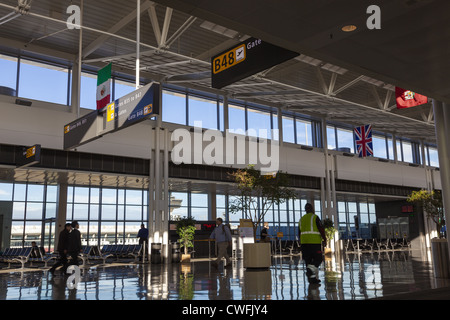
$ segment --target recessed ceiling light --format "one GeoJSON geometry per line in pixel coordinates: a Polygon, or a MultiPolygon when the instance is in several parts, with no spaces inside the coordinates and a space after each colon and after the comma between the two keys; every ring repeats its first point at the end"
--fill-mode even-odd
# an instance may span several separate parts
{"type": "Polygon", "coordinates": [[[351,32],[357,29],[358,28],[354,25],[347,25],[342,27],[342,31],[347,32],[351,32]]]}

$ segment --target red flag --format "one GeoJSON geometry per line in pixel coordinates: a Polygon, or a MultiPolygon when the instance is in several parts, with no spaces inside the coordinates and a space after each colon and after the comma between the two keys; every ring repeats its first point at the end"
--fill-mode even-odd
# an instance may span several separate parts
{"type": "Polygon", "coordinates": [[[407,90],[397,87],[395,89],[397,108],[398,109],[413,107],[415,106],[424,104],[428,102],[428,98],[425,96],[416,93],[410,90],[407,90]]]}

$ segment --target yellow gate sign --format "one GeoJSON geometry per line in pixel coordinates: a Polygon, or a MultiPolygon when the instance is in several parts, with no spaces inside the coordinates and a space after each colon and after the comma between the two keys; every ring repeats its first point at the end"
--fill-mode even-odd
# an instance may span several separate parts
{"type": "Polygon", "coordinates": [[[213,73],[216,74],[221,72],[242,62],[246,59],[246,49],[244,44],[241,45],[230,50],[214,58],[213,63],[213,73]]]}

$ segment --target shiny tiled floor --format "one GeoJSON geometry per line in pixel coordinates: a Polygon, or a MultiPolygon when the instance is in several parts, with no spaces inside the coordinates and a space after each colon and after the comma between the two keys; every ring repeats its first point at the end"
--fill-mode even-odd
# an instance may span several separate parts
{"type": "Polygon", "coordinates": [[[234,261],[231,269],[214,269],[209,261],[195,261],[188,265],[174,264],[167,265],[145,264],[110,263],[105,266],[94,266],[82,270],[81,280],[76,289],[69,290],[66,285],[67,278],[57,273],[54,277],[44,268],[2,271],[0,275],[0,300],[185,300],[305,300],[309,299],[324,300],[361,300],[384,297],[405,293],[450,286],[450,280],[438,279],[434,278],[431,264],[414,258],[409,252],[385,252],[359,255],[345,254],[338,259],[328,260],[320,267],[321,285],[308,285],[304,271],[304,265],[299,256],[273,257],[273,266],[267,271],[252,271],[244,269],[241,260],[234,261]]]}

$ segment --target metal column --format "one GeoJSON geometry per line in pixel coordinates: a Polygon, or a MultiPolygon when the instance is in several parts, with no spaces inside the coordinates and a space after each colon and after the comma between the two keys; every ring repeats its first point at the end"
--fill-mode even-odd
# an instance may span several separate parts
{"type": "MultiPolygon", "coordinates": [[[[450,221],[450,144],[450,140],[448,139],[450,131],[450,105],[446,104],[443,104],[439,101],[433,100],[433,108],[435,120],[435,126],[438,149],[439,164],[442,188],[442,195],[444,207],[445,218],[447,222],[450,221]]],[[[450,238],[446,241],[450,241],[450,238]]],[[[450,242],[448,247],[450,248],[450,242]]]]}

